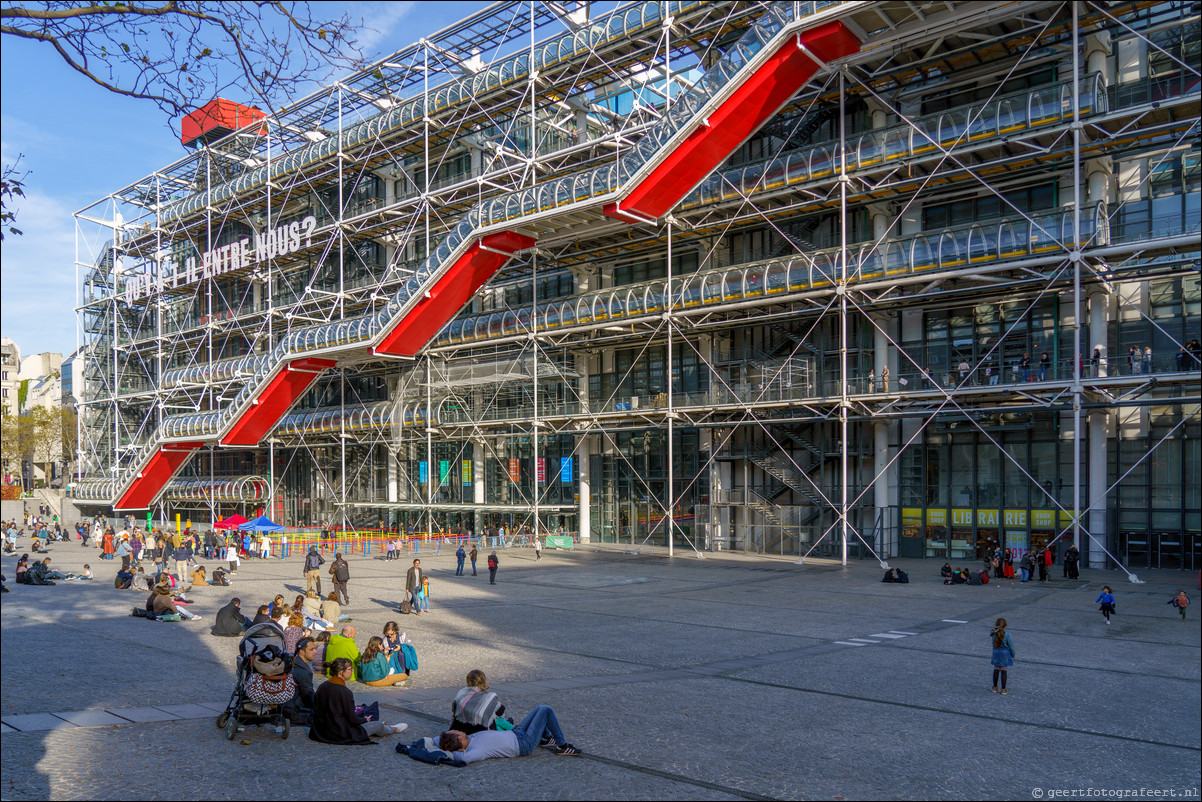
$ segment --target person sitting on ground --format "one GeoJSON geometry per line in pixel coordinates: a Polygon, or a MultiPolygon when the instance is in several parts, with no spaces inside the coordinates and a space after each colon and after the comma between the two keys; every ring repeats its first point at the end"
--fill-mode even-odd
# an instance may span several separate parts
{"type": "Polygon", "coordinates": [[[44,575],[46,579],[53,580],[63,580],[73,578],[74,574],[65,574],[51,567],[51,558],[47,556],[42,562],[44,575]]]}
{"type": "Polygon", "coordinates": [[[133,586],[134,573],[124,568],[117,570],[114,580],[114,589],[131,589],[133,586]]]}
{"type": "Polygon", "coordinates": [[[282,594],[277,594],[269,606],[269,612],[273,620],[278,619],[280,611],[285,607],[285,600],[282,594]]]}
{"type": "Polygon", "coordinates": [[[28,577],[26,576],[30,563],[29,554],[25,553],[17,561],[15,573],[15,581],[19,584],[26,584],[28,577]]]}
{"type": "Polygon", "coordinates": [[[909,583],[908,575],[903,571],[897,568],[891,568],[885,572],[882,582],[891,583],[909,583]]]}
{"type": "Polygon", "coordinates": [[[552,708],[546,705],[539,705],[519,724],[511,731],[496,731],[486,730],[470,735],[458,730],[450,730],[442,733],[439,739],[439,749],[449,752],[452,759],[466,763],[470,763],[492,758],[507,758],[531,755],[537,746],[554,749],[557,755],[577,756],[582,753],[566,740],[552,708]]]}
{"type": "Polygon", "coordinates": [[[40,539],[35,535],[31,543],[31,551],[34,553],[48,553],[43,547],[40,539]]]}
{"type": "Polygon", "coordinates": [[[314,662],[317,652],[317,644],[312,638],[304,637],[297,643],[293,663],[292,674],[297,687],[297,694],[293,706],[293,722],[307,726],[311,723],[314,700],[314,662]]]}
{"type": "Polygon", "coordinates": [[[465,687],[460,690],[452,702],[452,718],[450,729],[470,735],[489,729],[513,729],[510,726],[497,727],[498,718],[504,714],[505,706],[500,704],[496,694],[490,691],[485,674],[479,670],[472,670],[467,674],[465,687]]]}
{"type": "Polygon", "coordinates": [[[940,576],[945,578],[949,578],[953,575],[953,571],[949,563],[945,563],[943,567],[940,570],[940,576]]]}
{"type": "Polygon", "coordinates": [[[305,598],[304,594],[297,594],[290,608],[291,612],[304,614],[304,602],[305,598]]]}
{"type": "Polygon", "coordinates": [[[945,582],[945,584],[964,584],[968,582],[968,575],[966,570],[962,568],[954,569],[951,579],[945,582]]]}
{"type": "Polygon", "coordinates": [[[52,585],[56,584],[51,576],[49,576],[48,557],[45,562],[34,562],[30,564],[24,575],[26,584],[33,585],[52,585]]]}
{"type": "Polygon", "coordinates": [[[185,609],[177,607],[170,588],[164,585],[157,585],[147,600],[147,610],[153,613],[155,618],[161,618],[166,615],[178,615],[183,620],[194,620],[200,617],[185,609]]]}
{"type": "Polygon", "coordinates": [[[387,687],[408,679],[408,675],[404,671],[404,663],[398,663],[398,656],[395,654],[390,657],[383,652],[384,640],[378,636],[372,636],[358,661],[358,670],[359,680],[365,684],[377,687],[387,687]]]}
{"type": "Polygon", "coordinates": [[[331,662],[328,680],[319,686],[314,695],[312,721],[309,732],[309,740],[338,745],[353,745],[372,744],[370,737],[381,737],[402,732],[408,728],[406,724],[391,725],[376,721],[369,721],[356,714],[353,693],[346,686],[347,681],[353,679],[355,669],[352,660],[340,656],[331,662]]]}
{"type": "Polygon", "coordinates": [[[217,566],[214,570],[211,581],[212,586],[229,586],[230,584],[226,570],[220,566],[217,566]]]}
{"type": "Polygon", "coordinates": [[[93,580],[94,576],[89,564],[84,564],[82,572],[75,578],[81,580],[93,580]]]}
{"type": "MultiPolygon", "coordinates": [[[[352,626],[343,626],[340,633],[331,635],[327,644],[324,658],[328,667],[338,658],[345,658],[357,663],[360,658],[360,651],[355,643],[356,629],[352,626]]],[[[350,678],[356,679],[357,675],[350,678]]]]}
{"type": "Polygon", "coordinates": [[[317,632],[335,629],[335,623],[324,618],[321,613],[322,601],[313,590],[308,590],[302,600],[302,612],[307,627],[317,632]]]}
{"type": "Polygon", "coordinates": [[[234,596],[229,603],[217,612],[215,623],[211,629],[211,635],[232,637],[241,636],[243,631],[252,624],[240,611],[240,598],[234,596]]]}
{"type": "Polygon", "coordinates": [[[988,572],[983,569],[977,569],[969,573],[967,581],[968,584],[977,586],[987,584],[989,580],[988,576],[988,572]]]}
{"type": "Polygon", "coordinates": [[[191,582],[193,587],[207,586],[209,583],[206,577],[206,569],[202,566],[198,566],[191,574],[191,582]]]}
{"type": "Polygon", "coordinates": [[[155,583],[153,577],[145,573],[144,569],[139,566],[134,571],[131,587],[135,590],[150,592],[153,588],[155,583]]]}
{"type": "Polygon", "coordinates": [[[264,604],[265,605],[260,605],[251,624],[274,623],[274,619],[270,616],[270,605],[264,604]]]}
{"type": "Polygon", "coordinates": [[[349,615],[342,614],[340,605],[337,598],[337,592],[331,591],[326,599],[321,604],[321,616],[324,620],[335,624],[351,620],[349,615]]]}
{"type": "Polygon", "coordinates": [[[290,608],[285,606],[281,606],[273,613],[272,618],[273,622],[283,630],[288,626],[288,621],[291,614],[290,608]]]}
{"type": "Polygon", "coordinates": [[[308,630],[304,628],[304,621],[303,616],[297,613],[288,612],[284,628],[284,642],[285,650],[290,654],[294,653],[297,645],[301,639],[306,637],[310,634],[308,630]]]}
{"type": "Polygon", "coordinates": [[[314,641],[316,649],[314,658],[311,662],[315,675],[325,675],[327,671],[326,652],[327,646],[332,633],[328,631],[322,631],[315,634],[314,641]]]}

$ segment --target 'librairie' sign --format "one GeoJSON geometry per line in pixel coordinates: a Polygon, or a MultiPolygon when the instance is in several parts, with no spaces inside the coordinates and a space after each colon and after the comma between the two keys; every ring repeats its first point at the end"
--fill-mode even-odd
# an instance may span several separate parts
{"type": "Polygon", "coordinates": [[[206,279],[217,277],[229,272],[287,256],[311,245],[313,232],[317,223],[315,216],[310,215],[286,225],[260,232],[225,245],[205,251],[198,257],[189,257],[181,264],[171,261],[164,262],[157,278],[150,276],[133,276],[126,279],[124,287],[124,301],[133,302],[164,290],[188,285],[206,279]]]}

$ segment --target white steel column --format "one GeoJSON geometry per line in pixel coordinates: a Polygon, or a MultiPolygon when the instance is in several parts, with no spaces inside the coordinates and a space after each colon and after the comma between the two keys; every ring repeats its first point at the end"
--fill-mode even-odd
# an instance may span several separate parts
{"type": "Polygon", "coordinates": [[[1071,257],[1073,264],[1073,380],[1072,389],[1073,411],[1073,543],[1080,549],[1082,540],[1081,523],[1081,472],[1082,410],[1083,390],[1081,372],[1082,353],[1081,252],[1080,224],[1082,199],[1081,192],[1081,131],[1079,97],[1080,80],[1079,7],[1074,2],[1071,6],[1072,16],[1072,48],[1073,174],[1073,240],[1071,257]]]}
{"type": "Polygon", "coordinates": [[[839,222],[841,279],[836,291],[839,297],[840,351],[840,396],[839,417],[841,437],[840,490],[841,565],[846,566],[848,550],[848,479],[849,475],[848,388],[849,379],[847,362],[848,346],[847,316],[848,310],[846,293],[848,284],[847,238],[847,187],[845,125],[845,74],[841,71],[839,77],[839,120],[840,168],[839,182],[840,194],[840,218],[839,222]]]}
{"type": "Polygon", "coordinates": [[[474,440],[472,444],[472,460],[473,502],[476,507],[473,520],[475,534],[479,535],[483,530],[483,513],[480,508],[485,502],[485,476],[484,465],[487,457],[485,443],[481,440],[474,440]]]}
{"type": "Polygon", "coordinates": [[[586,435],[581,438],[576,451],[577,457],[577,477],[578,499],[577,528],[580,543],[591,542],[591,463],[593,436],[586,435]]]}

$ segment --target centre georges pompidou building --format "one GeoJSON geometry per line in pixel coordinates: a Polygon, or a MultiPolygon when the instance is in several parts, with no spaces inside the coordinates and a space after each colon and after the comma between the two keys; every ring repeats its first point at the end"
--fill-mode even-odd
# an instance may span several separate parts
{"type": "Polygon", "coordinates": [[[1186,2],[636,2],[621,4],[500,2],[273,115],[219,100],[184,121],[187,156],[78,213],[82,370],[79,504],[202,521],[261,508],[280,523],[481,532],[488,525],[577,534],[580,540],[789,555],[924,557],[967,564],[998,545],[1019,551],[1077,541],[1091,566],[1199,568],[1200,494],[1199,65],[1199,6],[1186,2]]]}

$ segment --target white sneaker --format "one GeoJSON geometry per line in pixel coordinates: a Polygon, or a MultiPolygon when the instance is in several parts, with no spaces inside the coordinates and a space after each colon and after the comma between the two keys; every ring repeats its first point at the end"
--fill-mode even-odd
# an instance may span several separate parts
{"type": "Polygon", "coordinates": [[[392,734],[398,734],[407,730],[408,726],[407,723],[399,723],[401,724],[392,725],[392,734]]]}

